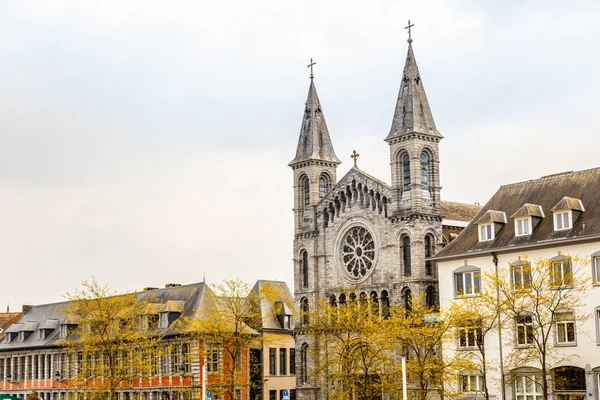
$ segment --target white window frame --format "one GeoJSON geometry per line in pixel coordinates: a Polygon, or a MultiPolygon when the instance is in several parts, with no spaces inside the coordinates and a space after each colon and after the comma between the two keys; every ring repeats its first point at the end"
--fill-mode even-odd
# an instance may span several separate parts
{"type": "Polygon", "coordinates": [[[510,269],[512,287],[514,291],[526,290],[531,284],[532,279],[531,272],[531,266],[529,262],[519,261],[521,262],[515,262],[511,264],[510,269]]]}
{"type": "Polygon", "coordinates": [[[485,388],[485,383],[483,377],[483,375],[479,374],[460,375],[460,391],[463,393],[470,393],[483,392],[485,388]]]}
{"type": "Polygon", "coordinates": [[[527,236],[531,235],[532,229],[532,222],[531,217],[524,217],[522,218],[517,218],[514,220],[515,228],[515,235],[516,237],[527,236]]]}
{"type": "Polygon", "coordinates": [[[596,331],[596,344],[600,346],[600,307],[596,307],[594,310],[595,325],[596,331]]]}
{"type": "Polygon", "coordinates": [[[463,327],[457,328],[457,348],[460,350],[467,350],[476,349],[482,337],[482,333],[481,328],[475,327],[469,326],[471,327],[463,327]],[[460,343],[464,341],[464,346],[460,343]]]}
{"type": "Polygon", "coordinates": [[[543,400],[542,389],[542,381],[541,383],[542,376],[538,374],[532,374],[530,375],[519,375],[515,376],[515,382],[514,386],[515,394],[515,400],[543,400]]]}
{"type": "Polygon", "coordinates": [[[66,339],[68,335],[68,325],[64,324],[65,325],[60,325],[59,338],[62,339],[66,339]]]}
{"type": "Polygon", "coordinates": [[[481,273],[480,269],[472,269],[474,270],[455,272],[453,273],[454,281],[455,288],[454,289],[455,297],[468,297],[479,296],[481,292],[481,273]],[[459,278],[462,285],[462,292],[459,292],[458,284],[459,278]],[[465,290],[470,287],[471,290],[465,290]]]}
{"type": "Polygon", "coordinates": [[[558,210],[553,212],[554,229],[555,231],[568,230],[572,228],[572,210],[558,210]]]}
{"type": "Polygon", "coordinates": [[[576,322],[575,312],[572,310],[564,310],[566,311],[557,312],[555,316],[555,344],[558,346],[572,346],[577,345],[576,322]],[[572,324],[573,340],[568,340],[568,326],[572,324]]]}
{"type": "Polygon", "coordinates": [[[161,314],[160,312],[160,317],[158,327],[161,328],[168,328],[169,324],[169,313],[167,312],[162,312],[161,314]]]}
{"type": "Polygon", "coordinates": [[[552,284],[555,289],[558,289],[572,286],[573,276],[573,272],[570,258],[565,258],[552,261],[550,266],[551,270],[551,274],[552,284]]]}
{"type": "Polygon", "coordinates": [[[494,240],[495,236],[494,222],[490,223],[479,224],[478,228],[479,236],[479,241],[481,242],[494,240]]]}
{"type": "Polygon", "coordinates": [[[600,252],[595,252],[597,253],[592,254],[591,259],[592,268],[593,282],[594,285],[600,285],[600,252]]]}
{"type": "Polygon", "coordinates": [[[516,322],[515,320],[516,347],[527,347],[532,346],[535,342],[535,331],[533,325],[533,315],[529,314],[518,316],[516,322]],[[519,319],[530,318],[532,322],[523,322],[519,319]],[[519,331],[522,329],[523,336],[523,342],[520,341],[521,336],[519,331]],[[532,339],[529,342],[529,336],[528,331],[530,331],[532,339]]]}

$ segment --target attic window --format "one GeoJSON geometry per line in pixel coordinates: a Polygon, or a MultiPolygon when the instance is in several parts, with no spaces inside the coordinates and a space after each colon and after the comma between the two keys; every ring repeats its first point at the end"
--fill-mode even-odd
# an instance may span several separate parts
{"type": "Polygon", "coordinates": [[[531,234],[531,217],[527,217],[523,218],[519,218],[515,219],[515,235],[518,236],[527,236],[531,234]]]}
{"type": "Polygon", "coordinates": [[[18,340],[19,342],[23,342],[25,338],[25,332],[23,331],[19,331],[18,334],[18,340]]]}
{"type": "Polygon", "coordinates": [[[572,214],[571,210],[563,210],[559,211],[554,211],[554,229],[555,231],[571,229],[572,225],[572,214]]]}
{"type": "Polygon", "coordinates": [[[494,223],[488,223],[486,224],[480,224],[479,227],[479,241],[489,241],[494,239],[495,235],[493,224],[494,223]]]}
{"type": "Polygon", "coordinates": [[[160,314],[159,328],[168,328],[169,324],[169,314],[168,312],[164,312],[160,314]]]}

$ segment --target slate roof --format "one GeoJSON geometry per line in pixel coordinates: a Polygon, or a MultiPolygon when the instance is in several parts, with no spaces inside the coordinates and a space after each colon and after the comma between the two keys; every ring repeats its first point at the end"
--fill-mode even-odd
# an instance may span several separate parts
{"type": "Polygon", "coordinates": [[[386,139],[388,141],[397,137],[414,132],[427,134],[441,138],[442,136],[436,128],[432,113],[430,108],[411,44],[409,43],[408,51],[394,115],[391,127],[390,132],[386,139]]]}
{"type": "MultiPolygon", "coordinates": [[[[288,329],[283,329],[278,320],[276,315],[280,313],[291,315],[293,308],[293,297],[286,283],[280,281],[258,280],[252,290],[255,293],[262,293],[262,295],[255,295],[251,298],[260,299],[260,322],[261,326],[255,328],[265,330],[276,330],[283,331],[288,329]]],[[[293,329],[293,318],[291,318],[291,329],[293,329]]]]}
{"type": "Polygon", "coordinates": [[[457,238],[435,255],[432,259],[448,259],[483,253],[510,251],[534,247],[549,246],[576,241],[600,240],[600,176],[600,168],[592,169],[549,176],[533,180],[501,186],[494,195],[457,238]],[[539,205],[545,214],[529,236],[515,237],[514,224],[511,220],[499,230],[492,241],[478,242],[477,220],[489,210],[503,211],[508,215],[518,214],[525,204],[539,205]],[[554,231],[553,216],[551,210],[566,197],[580,200],[585,209],[573,223],[571,230],[554,231]]]}
{"type": "MultiPolygon", "coordinates": [[[[64,312],[68,302],[59,302],[50,304],[34,305],[24,312],[18,322],[12,325],[10,330],[15,332],[32,329],[53,329],[40,341],[37,334],[30,334],[22,343],[15,339],[8,343],[0,340],[0,351],[37,347],[56,346],[59,339],[59,325],[66,323],[76,323],[76,319],[64,312]]],[[[137,294],[138,298],[148,300],[153,306],[152,312],[160,312],[169,309],[180,311],[182,320],[195,317],[204,318],[211,317],[202,310],[207,310],[214,301],[214,295],[205,283],[195,283],[187,285],[144,291],[137,294]]],[[[181,331],[168,328],[158,329],[158,334],[169,336],[178,335],[181,331]]],[[[140,310],[140,315],[150,310],[140,310]]]]}
{"type": "Polygon", "coordinates": [[[299,138],[296,155],[289,165],[291,166],[298,163],[313,160],[325,161],[336,164],[342,163],[337,157],[334,150],[328,130],[326,122],[313,79],[311,80],[303,118],[299,138]]]}
{"type": "Polygon", "coordinates": [[[463,203],[450,201],[441,201],[440,204],[442,218],[450,220],[470,222],[481,209],[481,205],[463,203]]]}

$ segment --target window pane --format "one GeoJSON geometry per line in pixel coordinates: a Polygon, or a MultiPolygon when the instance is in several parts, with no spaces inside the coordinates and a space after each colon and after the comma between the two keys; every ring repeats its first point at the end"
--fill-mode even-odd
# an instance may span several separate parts
{"type": "Polygon", "coordinates": [[[517,220],[517,235],[522,235],[523,233],[523,220],[517,220]]]}
{"type": "Polygon", "coordinates": [[[594,257],[593,261],[594,265],[595,282],[599,282],[600,280],[600,257],[594,257]]]}
{"type": "Polygon", "coordinates": [[[569,214],[570,213],[567,212],[563,213],[563,227],[566,228],[570,227],[569,218],[569,214]]]}
{"type": "Polygon", "coordinates": [[[472,282],[472,273],[464,273],[465,283],[465,294],[471,294],[473,293],[472,282]]]}
{"type": "Polygon", "coordinates": [[[556,225],[557,229],[562,229],[563,225],[562,224],[562,218],[561,214],[557,214],[555,218],[556,218],[556,225]]]}
{"type": "Polygon", "coordinates": [[[486,240],[485,231],[485,226],[480,226],[480,240],[486,240]]]}
{"type": "Polygon", "coordinates": [[[491,239],[492,237],[492,225],[487,225],[487,239],[491,239]]]}
{"type": "Polygon", "coordinates": [[[557,325],[557,341],[560,343],[564,343],[566,340],[565,329],[565,325],[561,323],[557,325]]]}
{"type": "Polygon", "coordinates": [[[480,274],[479,272],[475,272],[473,273],[474,283],[474,289],[473,293],[480,293],[480,274]]]}
{"type": "Polygon", "coordinates": [[[528,234],[530,233],[529,224],[530,220],[528,219],[522,220],[523,222],[524,230],[523,228],[524,234],[528,234]]]}
{"type": "Polygon", "coordinates": [[[575,342],[575,324],[574,322],[570,322],[566,324],[567,341],[571,343],[575,342]]]}
{"type": "Polygon", "coordinates": [[[459,295],[460,295],[464,294],[463,279],[463,275],[462,273],[458,273],[456,274],[455,274],[456,294],[459,295]]]}

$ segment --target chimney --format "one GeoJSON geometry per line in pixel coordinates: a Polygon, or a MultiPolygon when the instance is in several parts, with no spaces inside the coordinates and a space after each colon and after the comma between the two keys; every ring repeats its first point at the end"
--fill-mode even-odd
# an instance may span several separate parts
{"type": "Polygon", "coordinates": [[[178,287],[182,285],[181,284],[173,283],[169,283],[165,285],[165,289],[166,288],[178,287]]]}
{"type": "Polygon", "coordinates": [[[25,313],[29,311],[33,306],[31,305],[22,305],[22,313],[25,313]]]}

